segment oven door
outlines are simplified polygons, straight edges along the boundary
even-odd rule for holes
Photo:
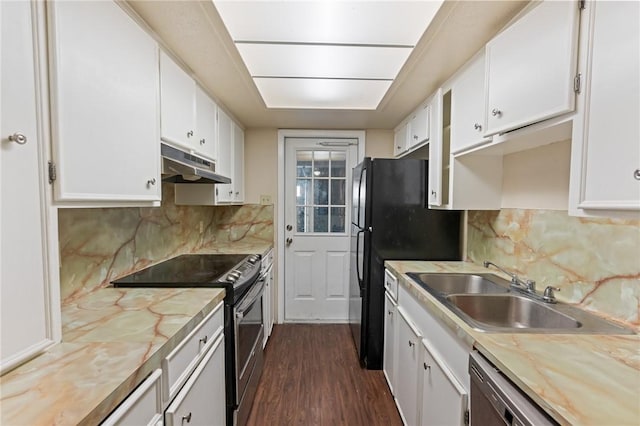
[[[257,356],[257,351],[262,351],[263,319],[262,299],[264,290],[264,280],[258,280],[236,306],[234,310],[235,323],[236,365],[236,376],[237,380],[236,393],[236,402],[239,404],[242,400],[249,380],[253,371]]]

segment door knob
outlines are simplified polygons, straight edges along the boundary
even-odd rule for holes
[[[291,226],[290,224],[286,226],[286,230],[289,231],[293,230],[292,229],[292,224]]]
[[[293,238],[287,238],[285,241],[287,246],[290,246],[291,245],[293,240],[291,239]]]
[[[11,135],[9,135],[8,140],[16,143],[22,145],[26,144],[27,140],[27,137],[23,134],[19,133],[15,133]]]

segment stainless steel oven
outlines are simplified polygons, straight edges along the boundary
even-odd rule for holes
[[[224,331],[225,337],[225,372],[227,411],[227,426],[246,425],[263,365],[262,344],[264,327],[263,322],[262,300],[265,284],[264,277],[260,277],[261,260],[259,255],[231,255],[227,254],[207,255],[183,255],[163,262],[114,281],[114,286],[127,287],[220,287],[225,289],[226,293],[224,301],[225,319]]]
[[[234,414],[235,415],[234,424],[241,425],[246,424],[262,370],[263,360],[263,348],[262,344],[264,330],[262,301],[265,284],[263,279],[259,279],[234,307],[233,312],[235,336],[236,399],[238,407]]]

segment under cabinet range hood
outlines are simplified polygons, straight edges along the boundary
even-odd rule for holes
[[[215,173],[215,163],[190,154],[174,147],[161,143],[162,171],[161,170],[163,182],[178,183],[217,184],[226,184],[231,183],[231,179],[227,177]]]

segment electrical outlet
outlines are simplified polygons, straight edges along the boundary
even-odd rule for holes
[[[264,194],[260,196],[260,204],[265,205],[269,205],[273,204],[273,203],[271,195],[268,195]]]

